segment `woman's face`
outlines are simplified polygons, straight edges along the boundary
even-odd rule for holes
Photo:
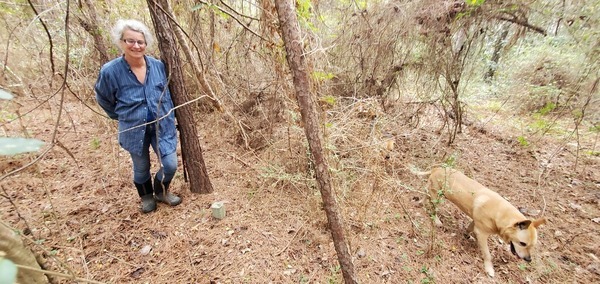
[[[136,59],[144,57],[146,47],[146,43],[144,35],[142,33],[130,30],[125,30],[123,33],[122,38],[120,42],[121,46],[126,58]]]

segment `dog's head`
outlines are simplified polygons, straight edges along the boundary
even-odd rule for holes
[[[543,217],[542,219],[532,220],[526,220],[515,223],[512,227],[505,229],[502,235],[504,240],[510,243],[511,252],[518,257],[528,262],[531,262],[531,252],[537,242],[537,227],[547,222]]]

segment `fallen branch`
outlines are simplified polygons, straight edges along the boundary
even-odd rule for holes
[[[279,252],[275,254],[275,256],[279,256],[280,255],[287,250],[287,249],[291,244],[296,237],[302,229],[304,227],[305,223],[304,222],[296,232],[292,238],[284,248]]]
[[[51,271],[34,268],[27,266],[16,264],[15,264],[18,269],[43,273],[47,275],[50,275],[62,277],[81,282],[99,284],[106,284],[103,282],[101,282],[93,280],[86,279],[67,274]]]

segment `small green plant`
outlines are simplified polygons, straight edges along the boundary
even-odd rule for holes
[[[536,131],[541,130],[549,129],[551,128],[551,124],[547,120],[542,118],[541,116],[537,116],[536,120],[532,123],[530,124],[530,128]]]
[[[400,245],[406,242],[406,238],[402,236],[395,238],[395,240],[396,244]],[[403,255],[402,258],[404,260],[406,260],[406,255]]]
[[[530,144],[527,139],[523,136],[519,136],[518,135],[517,140],[521,146],[526,147],[530,145]]]
[[[448,168],[453,168],[456,166],[458,157],[457,157],[456,153],[453,153],[444,161],[442,166]]]
[[[8,122],[17,119],[17,116],[15,114],[7,112],[3,110],[1,111],[0,112],[0,122]]]
[[[319,71],[314,71],[312,74],[312,76],[315,80],[320,81],[324,81],[333,79],[335,77],[333,73],[327,73]]]
[[[310,280],[310,278],[305,275],[301,275],[299,281],[299,283],[304,284],[304,283],[308,283]]]
[[[91,140],[90,145],[92,149],[92,150],[96,150],[100,148],[101,141],[96,137],[95,137]]]
[[[336,280],[337,279],[336,275],[340,273],[339,272],[341,268],[338,264],[337,266],[334,266],[330,267],[331,274],[332,275],[328,277],[328,283],[333,284],[337,283]]]
[[[254,189],[252,190],[251,190],[246,194],[248,194],[248,198],[251,199],[255,196],[256,192],[256,190]]]
[[[423,265],[420,270],[421,273],[425,274],[425,278],[421,279],[420,283],[424,284],[435,283],[434,277],[427,266]]]
[[[544,269],[543,274],[549,274],[557,270],[558,266],[557,264],[551,261],[548,261],[547,264],[546,268]]]
[[[298,20],[299,23],[313,31],[317,30],[313,23],[309,21],[312,18],[313,14],[312,15],[313,8],[310,0],[298,0],[300,1],[296,1],[296,8]]]
[[[527,270],[528,266],[526,263],[520,263],[518,266],[518,268],[522,271],[523,271]]]
[[[116,47],[112,47],[108,48],[108,54],[114,56],[118,56],[120,54],[120,50]]]
[[[336,98],[332,96],[328,95],[326,96],[324,96],[319,99],[322,102],[330,106],[334,106],[336,103]]]
[[[445,190],[441,189],[437,191],[437,195],[435,199],[432,200],[432,201],[436,206],[442,203],[443,203],[444,195],[444,191]]]
[[[600,151],[586,151],[585,153],[588,155],[597,157],[600,156]]]
[[[537,113],[541,115],[545,115],[551,112],[555,109],[556,109],[557,105],[555,103],[549,102],[545,104],[545,106],[538,110]]]
[[[363,10],[367,8],[367,5],[368,1],[364,0],[359,0],[357,1],[353,1],[357,8],[361,10]]]
[[[502,110],[503,104],[497,101],[489,101],[487,104],[487,108],[492,111],[498,112],[498,111]]]
[[[478,7],[482,5],[485,1],[486,0],[465,0],[465,3],[470,6]]]

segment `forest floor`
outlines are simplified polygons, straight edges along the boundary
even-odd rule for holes
[[[418,110],[419,122],[405,113],[384,113],[374,104],[367,105],[380,114],[376,117],[362,115],[358,108],[350,107],[330,115],[332,125],[326,135],[333,183],[358,277],[361,283],[600,283],[600,159],[593,135],[582,136],[578,152],[577,145],[557,134],[538,135],[527,147],[517,141],[518,132],[511,123],[512,115],[471,109],[467,124],[452,146],[446,146],[447,133],[435,131],[441,127],[437,113],[426,107]],[[181,163],[171,189],[183,198],[183,204],[172,208],[161,203],[155,213],[143,214],[139,211],[139,199],[132,183],[130,157],[117,145],[116,124],[93,112],[79,101],[66,103],[63,123],[58,127],[57,144],[41,161],[3,180],[0,202],[1,220],[24,234],[25,242],[45,260],[44,268],[106,283],[342,283],[342,279],[320,194],[311,175],[302,129],[296,124],[279,124],[268,137],[269,144],[252,152],[239,143],[237,124],[224,114],[214,113],[199,115],[197,119],[203,154],[214,191],[209,194],[192,194],[183,179]],[[496,278],[486,277],[476,242],[463,236],[470,219],[449,202],[440,204],[441,228],[433,229],[426,207],[425,177],[416,177],[406,168],[411,164],[423,170],[444,161],[498,192],[532,218],[545,217],[549,222],[539,229],[539,242],[531,263],[517,259],[496,236],[489,239]],[[8,135],[22,133],[21,124],[27,126],[27,134],[50,142],[58,109],[38,109],[19,123],[4,124],[3,129]],[[0,160],[0,174],[4,174],[31,162],[36,155],[21,155]],[[225,203],[226,218],[219,220],[212,217],[210,205],[220,201]],[[7,111],[24,113],[34,103],[21,100],[19,104],[7,104]],[[74,283],[79,282],[54,276],[56,283]],[[391,140],[396,146],[389,151],[383,146]]]

